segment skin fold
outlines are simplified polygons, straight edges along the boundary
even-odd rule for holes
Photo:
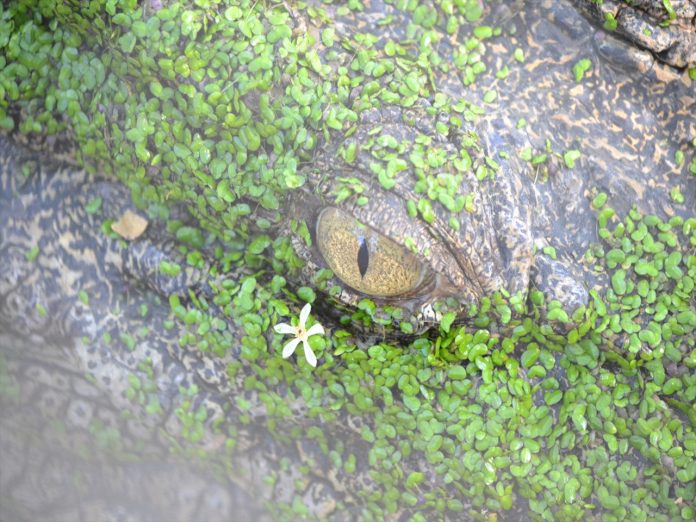
[[[688,67],[693,68],[696,63],[696,4],[691,0],[682,0],[669,3],[669,11],[663,1],[645,0],[637,2],[607,1],[600,4],[590,1],[580,0],[573,3],[595,23],[615,32],[622,37],[641,48],[651,51],[658,59],[676,67]]]

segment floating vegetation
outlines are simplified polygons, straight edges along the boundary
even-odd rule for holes
[[[485,203],[459,191],[467,174],[487,187],[506,175],[503,152],[486,154],[474,126],[505,95],[504,81],[529,59],[516,47],[496,76],[499,86],[477,93],[485,108],[438,90],[437,75],[453,69],[461,85],[472,88],[488,70],[481,57],[502,29],[479,23],[483,13],[479,0],[426,4],[394,2],[394,14],[375,19],[387,36],[380,39],[374,26],[347,30],[327,13],[328,5],[200,0],[190,3],[104,0],[79,9],[49,1],[23,2],[0,8],[0,128],[30,136],[67,135],[84,167],[116,175],[148,218],[141,225],[165,220],[183,261],[161,260],[159,276],[176,278],[189,268],[206,269],[207,286],[169,297],[164,330],[175,339],[170,351],[206,361],[205,387],[191,384],[166,393],[177,395],[176,424],[169,424],[158,399],[158,373],[151,360],[143,359],[124,392],[134,411],[166,430],[172,449],[231,476],[243,431],[253,425],[283,445],[308,445],[310,451],[279,456],[279,468],[296,470],[290,500],[278,500],[257,484],[251,485],[280,519],[313,518],[302,496],[312,482],[332,483],[333,512],[357,513],[362,520],[505,519],[523,515],[534,520],[694,520],[696,516],[696,327],[696,219],[615,212],[605,191],[594,195],[599,241],[588,249],[583,262],[603,284],[591,289],[588,305],[569,311],[534,288],[527,293],[490,292],[458,314],[443,306],[428,332],[402,309],[364,297],[353,307],[341,306],[331,270],[316,271],[310,285],[295,278],[304,265],[288,236],[278,235],[287,194],[311,185],[313,161],[321,147],[341,137],[335,160],[352,167],[368,156],[368,177],[339,176],[327,201],[364,207],[382,191],[409,193],[406,210],[411,220],[459,232],[463,217],[476,214]],[[555,161],[577,171],[588,158],[583,147],[551,150],[520,146],[518,157],[548,177]],[[384,107],[398,107],[402,123],[411,128],[433,124],[410,140],[388,133],[380,123],[361,134],[360,116]],[[156,341],[161,331],[129,330],[127,322],[121,332],[102,332],[83,341],[135,353],[145,338]],[[325,335],[306,325],[310,303],[328,309]],[[313,225],[299,220],[289,224],[295,239],[310,247]],[[587,58],[563,69],[580,83],[594,64]],[[368,7],[351,0],[330,9],[341,18]],[[693,147],[674,158],[676,166],[696,172]],[[271,331],[299,313],[299,327],[284,326],[278,333],[297,333],[289,345]],[[282,359],[301,341],[310,366]],[[176,205],[183,205],[196,220],[192,226],[170,217]],[[387,31],[395,16],[408,16],[405,35]],[[85,202],[86,214],[99,216],[104,202],[98,196]],[[409,236],[405,255],[432,255]],[[154,314],[147,302],[138,302],[137,314],[145,319]],[[24,253],[28,263],[42,260],[38,245]],[[672,203],[685,203],[685,193],[673,186]],[[75,289],[84,307],[94,302],[85,290]],[[213,435],[223,441],[215,451],[204,444]],[[437,53],[444,43],[454,46],[450,58]],[[105,236],[119,230],[117,223],[104,222]],[[546,245],[541,252],[556,261],[556,248]],[[269,472],[263,483],[272,485],[280,476]],[[118,233],[136,239],[143,230]],[[36,312],[45,317],[47,309],[38,302]],[[517,130],[529,127],[520,115]]]

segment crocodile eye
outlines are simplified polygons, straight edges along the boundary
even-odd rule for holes
[[[328,207],[321,212],[317,220],[316,227],[317,244],[320,252],[331,269],[345,284],[362,293],[378,297],[393,297],[406,294],[418,288],[426,271],[421,262],[408,250],[359,222],[350,215],[336,208]]]

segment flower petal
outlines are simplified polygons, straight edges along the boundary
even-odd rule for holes
[[[312,367],[316,367],[317,365],[317,360],[316,356],[313,351],[309,345],[306,341],[303,341],[304,354],[307,361]]]
[[[305,327],[306,322],[311,310],[311,306],[310,303],[306,303],[308,304],[305,304],[300,313],[299,320],[299,326],[303,328]]]
[[[318,323],[316,323],[306,331],[306,335],[308,339],[312,335],[322,334],[322,336],[325,332],[324,329],[322,325]]]
[[[280,334],[294,334],[296,330],[295,331],[295,327],[291,326],[290,324],[284,323],[279,323],[274,326],[274,331]]]
[[[287,358],[294,353],[295,350],[297,346],[300,342],[300,339],[296,338],[290,341],[283,347],[282,356],[283,358]]]

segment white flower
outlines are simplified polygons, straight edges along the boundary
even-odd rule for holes
[[[317,363],[317,358],[308,343],[309,337],[319,334],[325,334],[322,324],[316,323],[310,328],[306,330],[305,325],[311,310],[311,305],[307,302],[300,313],[298,326],[293,326],[286,323],[280,323],[274,326],[274,330],[278,333],[283,334],[294,334],[295,338],[288,342],[283,348],[282,354],[283,358],[287,358],[292,355],[300,342],[303,344],[304,354],[307,361],[311,366],[316,367]]]

